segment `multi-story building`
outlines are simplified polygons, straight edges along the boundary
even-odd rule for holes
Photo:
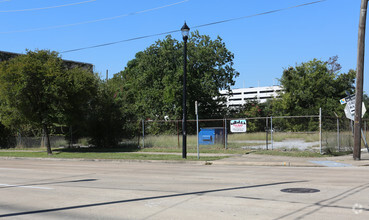
[[[228,90],[222,90],[221,89],[220,94],[227,99],[226,102],[226,106],[229,107],[238,107],[243,105],[244,104],[248,101],[256,101],[260,103],[266,102],[269,99],[274,98],[278,98],[280,93],[281,91],[282,93],[282,87],[280,86],[268,86],[266,87],[255,87],[245,88],[233,89],[229,92]]]

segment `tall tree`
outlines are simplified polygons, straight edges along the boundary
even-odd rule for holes
[[[164,119],[164,116],[168,115],[170,119],[180,119],[182,114],[182,109],[181,105],[182,101],[183,52],[183,43],[176,40],[169,35],[163,40],[159,40],[145,50],[137,53],[135,59],[129,61],[125,70],[115,75],[113,80],[116,82],[117,91],[122,91],[122,97],[127,102],[133,105],[125,105],[127,111],[134,112],[137,118]],[[234,55],[226,48],[225,44],[220,37],[212,41],[209,36],[201,35],[196,31],[190,37],[188,41],[187,88],[188,93],[187,100],[188,112],[189,118],[194,118],[194,102],[198,101],[200,105],[199,114],[203,117],[217,117],[222,109],[218,104],[214,97],[220,96],[219,89],[228,89],[235,83],[234,78],[238,76],[238,72],[233,67],[233,61]]]
[[[0,63],[0,100],[2,108],[1,114],[6,114],[8,117],[1,117],[2,122],[6,125],[18,123],[28,123],[34,126],[41,128],[45,131],[47,140],[47,153],[52,155],[49,136],[49,128],[55,123],[71,121],[74,116],[70,115],[66,117],[66,114],[76,110],[76,103],[81,104],[81,98],[87,99],[82,93],[87,90],[93,87],[94,74],[80,70],[68,70],[59,56],[58,53],[44,50],[39,51],[27,51],[27,54],[19,56],[7,61]]]
[[[339,100],[346,96],[346,92],[353,93],[355,76],[355,71],[351,70],[347,73],[340,73],[340,65],[336,62],[338,57],[332,57],[326,62],[315,59],[311,61],[303,63],[294,67],[290,67],[284,70],[280,82],[284,90],[284,91],[281,95],[281,99],[274,104],[273,113],[275,115],[317,115],[320,107],[324,115],[333,115],[333,111],[344,115],[343,110],[344,106],[340,105]]]

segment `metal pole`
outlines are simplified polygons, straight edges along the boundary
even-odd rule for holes
[[[186,90],[187,84],[186,86],[187,70],[187,37],[183,37],[184,43],[184,48],[183,52],[184,54],[183,79],[183,112],[182,131],[183,140],[182,151],[182,158],[186,158],[187,156],[187,143],[186,145],[187,137],[186,129],[187,131],[187,117],[186,98]]]
[[[266,118],[266,129],[265,127],[266,133],[266,150],[268,150],[268,118]]]
[[[199,128],[198,113],[198,104],[196,100],[195,103],[195,109],[196,119],[197,135],[197,158],[200,159],[199,146]]]
[[[354,138],[354,129],[353,122],[350,118],[349,120],[350,122],[350,126],[352,131],[352,135]]]
[[[320,150],[320,154],[322,154],[322,115],[321,108],[319,108],[319,134]]]
[[[225,119],[223,119],[223,144],[224,148],[226,148],[225,143]]]
[[[145,148],[145,127],[144,123],[145,123],[143,119],[142,122],[142,127],[143,141],[143,148]]]
[[[362,138],[364,142],[364,144],[368,151],[369,153],[369,147],[367,142],[366,139],[365,134],[364,136],[363,131],[361,128]]]
[[[364,134],[363,134],[366,140],[367,129],[366,126],[366,120],[364,120]]]
[[[367,8],[368,0],[362,0],[361,3],[360,17],[359,21],[358,42],[357,62],[356,85],[356,90],[355,97],[356,95],[355,106],[354,129],[354,139],[353,160],[361,160],[361,131],[362,121],[361,117],[362,111],[363,89],[364,67],[365,43],[365,36],[366,20]]]
[[[227,151],[227,119],[225,119],[225,148]]]
[[[70,146],[74,145],[73,144],[73,126],[70,126],[71,131],[69,132],[71,133]]]
[[[338,150],[340,153],[340,132],[339,123],[339,119],[337,116],[337,140]]]
[[[273,151],[273,119],[272,121],[273,117],[271,115],[271,147]]]
[[[179,134],[179,130],[178,121],[180,120],[176,120],[177,132],[178,146],[179,149],[180,147],[180,141]]]
[[[367,133],[366,121],[364,121],[364,128],[365,134],[364,132],[365,138]]]

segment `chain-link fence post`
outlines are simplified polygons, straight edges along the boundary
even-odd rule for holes
[[[225,148],[227,151],[227,120],[225,117]]]
[[[271,116],[270,118],[271,122],[271,126],[270,124],[271,127],[270,126],[271,135],[271,148],[273,151],[273,117]]]
[[[266,150],[268,150],[268,117],[266,117],[266,125],[265,129],[266,133]]]
[[[319,134],[320,150],[320,154],[322,154],[322,112],[320,107],[319,110]]]
[[[340,128],[339,123],[339,119],[337,116],[337,138],[338,152],[340,152]]]
[[[145,122],[146,121],[142,120],[142,146],[143,144],[142,148],[145,148]]]

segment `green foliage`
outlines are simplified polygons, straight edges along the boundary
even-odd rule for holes
[[[235,118],[253,118],[266,117],[268,114],[268,108],[266,104],[264,103],[259,103],[256,101],[252,100],[252,101],[248,100],[243,106],[235,110],[235,112],[231,112],[228,116],[228,117]],[[252,120],[251,119],[247,121],[247,128],[248,132],[256,132],[265,131],[265,120],[256,120],[258,119]]]
[[[84,69],[80,68],[74,68],[69,70],[68,69],[68,73],[64,79],[64,92],[67,98],[63,106],[62,113],[63,119],[62,117],[61,123],[67,125],[70,129],[69,133],[65,136],[67,140],[73,140],[74,144],[80,138],[84,137],[88,135],[86,131],[88,126],[88,116],[91,111],[91,103],[94,97],[96,97],[98,92],[99,84],[98,76]]]
[[[122,91],[118,98],[124,102],[123,112],[125,112],[135,116],[135,119],[156,119],[163,120],[165,115],[172,119],[177,119],[182,117],[183,62],[183,43],[168,36],[163,40],[159,40],[145,50],[137,53],[135,59],[129,61],[125,70],[115,75],[113,80],[117,91]],[[202,118],[213,117],[219,116],[222,109],[213,98],[219,96],[219,89],[227,89],[234,84],[234,77],[239,75],[233,68],[233,54],[226,49],[225,45],[219,37],[215,40],[211,40],[209,36],[201,35],[196,31],[189,39],[188,44],[187,87],[187,102],[189,119],[195,118],[194,113],[194,103],[197,99],[200,105],[199,112]]]
[[[336,62],[338,57],[332,57],[329,61],[325,62],[316,59],[284,70],[280,83],[284,90],[284,91],[281,95],[281,99],[275,102],[272,114],[276,116],[281,115],[290,115],[294,116],[301,115],[317,115],[319,112],[319,108],[322,108],[322,115],[334,115],[333,111],[340,115],[344,114],[343,110],[344,106],[339,103],[339,100],[346,96],[346,91],[352,93],[354,88],[355,71],[351,70],[347,73],[343,73],[339,74],[340,66]],[[294,131],[305,130],[312,130],[316,129],[318,125],[316,121],[311,120],[308,122],[300,122],[304,119],[289,120],[286,126]]]
[[[12,111],[7,113],[14,116],[2,121],[6,124],[13,124],[17,121],[28,122],[38,127],[42,127],[46,130],[52,123],[57,121],[60,116],[60,106],[65,100],[65,95],[63,91],[63,78],[67,72],[63,67],[63,63],[56,52],[44,51],[27,51],[27,55],[18,56],[8,61],[0,63],[0,101]],[[52,153],[49,145],[48,147],[48,153]]]
[[[0,121],[0,148],[7,148],[14,147],[15,145],[15,138],[13,133],[10,128],[5,127]]]
[[[39,125],[42,124],[50,124],[58,115],[58,103],[64,96],[59,92],[62,91],[60,80],[63,74],[63,68],[62,61],[55,52],[44,51],[34,52],[28,51],[26,55],[19,56],[8,61],[2,62],[0,65],[0,84],[1,82],[0,93],[2,101],[13,111],[15,110],[20,116],[28,121]],[[4,123],[9,123],[6,119]]]
[[[87,136],[91,137],[90,143],[96,146],[103,147],[116,146],[121,138],[122,138],[124,133],[123,129],[124,125],[124,119],[119,105],[114,100],[114,91],[103,82],[100,82],[100,85],[96,95],[91,101],[88,114],[86,130],[87,132]]]
[[[51,149],[49,139],[49,129],[56,124],[61,124],[74,125],[83,120],[83,116],[87,111],[86,107],[94,94],[96,89],[96,76],[89,72],[78,68],[74,69],[67,69],[63,61],[58,55],[58,53],[44,50],[38,51],[27,51],[27,55],[21,55],[9,60],[0,63],[0,107],[1,121],[5,126],[19,130],[23,127],[27,126],[44,130],[47,138],[47,149],[49,154],[51,154]]]

